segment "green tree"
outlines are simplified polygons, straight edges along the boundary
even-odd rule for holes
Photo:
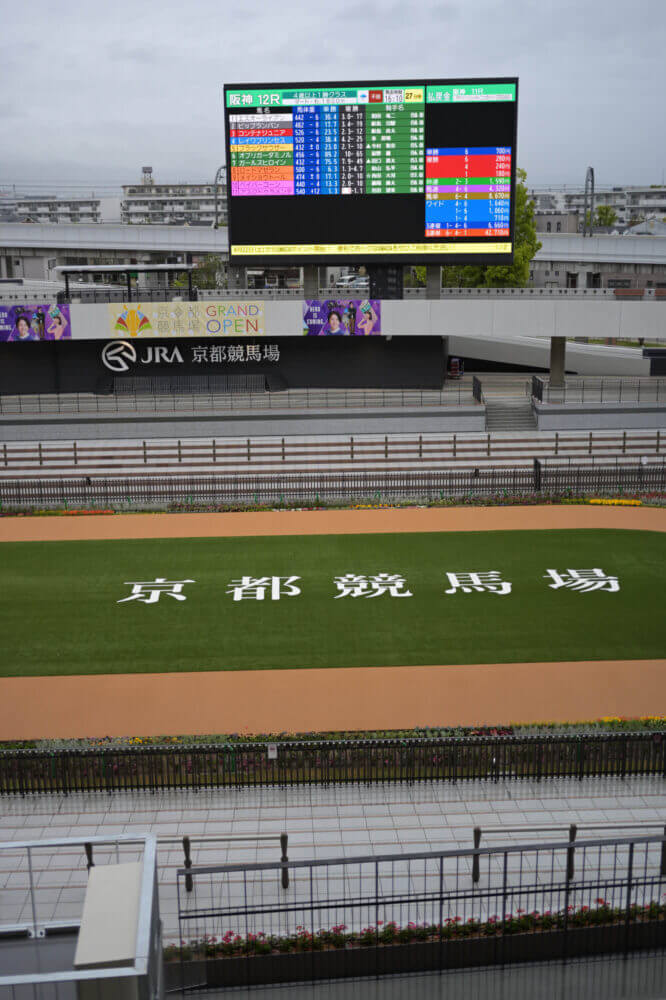
[[[221,275],[224,271],[224,264],[221,258],[217,255],[209,255],[203,261],[199,262],[192,272],[192,282],[193,286],[203,289],[214,289],[220,285],[221,279]],[[185,274],[174,281],[174,285],[179,288],[188,288],[188,279]]]
[[[612,206],[602,204],[597,207],[594,218],[594,225],[608,227],[612,226],[617,220],[618,216]],[[586,222],[589,227],[590,224],[590,211],[586,211]]]
[[[404,286],[410,288],[426,287],[426,265],[409,266],[405,269],[404,278]]]
[[[514,261],[511,266],[490,265],[486,266],[472,265],[446,266],[442,268],[442,283],[444,287],[525,287],[529,280],[530,263],[542,245],[537,239],[534,215],[534,202],[529,199],[526,183],[526,172],[519,168],[517,174],[515,209],[515,232]]]

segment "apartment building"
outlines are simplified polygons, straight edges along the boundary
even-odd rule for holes
[[[3,197],[0,206],[6,221],[65,224],[88,223],[98,223],[102,221],[100,199],[96,198],[71,197],[63,198],[53,195],[46,196],[25,196]]]
[[[121,202],[120,221],[126,224],[148,224],[213,226],[215,219],[215,184],[170,183],[158,184],[153,180],[152,168],[143,168],[142,182],[134,185],[123,185],[123,197]],[[217,194],[217,225],[227,226],[226,184],[219,184]]]
[[[616,225],[621,229],[628,227],[652,218],[666,219],[666,185],[635,185],[633,186],[595,187],[594,201],[595,209],[602,205],[607,205],[613,208],[617,217]],[[529,190],[529,196],[535,203],[535,212],[539,214],[553,212],[564,214],[578,212],[582,225],[585,196],[583,186],[559,187],[534,187]]]

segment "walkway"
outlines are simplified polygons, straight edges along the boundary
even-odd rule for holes
[[[194,865],[279,861],[278,834],[289,833],[289,858],[299,860],[472,847],[473,826],[489,827],[563,824],[562,836],[539,834],[486,837],[485,845],[566,839],[566,827],[571,823],[636,823],[636,832],[647,822],[666,824],[666,781],[658,778],[523,781],[382,785],[244,789],[191,792],[88,794],[7,798],[0,801],[0,842],[152,832],[159,837],[244,836],[275,834],[276,842],[215,844],[193,850]],[[77,919],[81,912],[86,880],[86,865],[83,851],[62,857],[49,850],[35,860],[39,921]],[[25,855],[0,849],[0,925],[30,920]],[[174,940],[177,934],[176,870],[183,865],[183,852],[175,845],[166,845],[160,852],[159,889],[165,941]],[[617,831],[617,836],[627,836],[633,831]],[[578,838],[595,836],[582,830]],[[658,833],[653,826],[644,833]]]

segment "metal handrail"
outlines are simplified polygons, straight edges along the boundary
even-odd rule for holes
[[[473,403],[472,392],[460,386],[448,389],[292,389],[281,392],[256,392],[248,391],[217,393],[207,391],[182,395],[176,393],[116,394],[102,396],[90,393],[54,394],[31,394],[12,396],[0,396],[0,414],[11,416],[45,413],[51,416],[63,413],[123,413],[188,412],[242,410],[253,412],[263,409],[278,410],[310,409],[314,407],[325,409],[354,407],[364,409],[394,407],[459,405],[463,402]]]
[[[569,844],[574,844],[577,838],[577,834],[580,830],[587,829],[594,830],[639,829],[653,827],[663,829],[664,840],[662,847],[660,873],[666,876],[666,822],[641,821],[634,823],[577,823],[546,825],[522,825],[518,827],[474,827],[473,834],[474,850],[479,849],[482,835],[524,833],[549,832],[565,829],[569,831]],[[570,881],[574,875],[574,848],[570,847],[567,853],[567,877]],[[478,882],[480,877],[479,862],[479,855],[475,853],[472,864],[472,882]],[[590,841],[585,841],[587,847]]]
[[[571,842],[566,841],[531,842],[518,844],[507,844],[496,847],[461,848],[419,852],[341,856],[325,859],[304,859],[288,862],[288,868],[293,869],[306,865],[313,868],[343,865],[347,867],[356,864],[377,864],[437,858],[469,858],[475,855],[485,856],[532,852],[567,850],[571,849]],[[594,839],[585,841],[585,848],[622,846],[633,844],[666,844],[666,835],[650,835],[637,837]],[[203,875],[223,873],[276,870],[280,868],[279,864],[267,862],[263,863],[239,863],[216,866],[206,866],[198,869],[196,874]],[[184,868],[176,870],[178,876],[185,876],[187,872]]]

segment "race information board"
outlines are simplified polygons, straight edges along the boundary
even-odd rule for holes
[[[334,84],[225,86],[224,94],[227,149],[230,256],[233,261],[294,262],[420,262],[511,263],[513,251],[513,207],[515,190],[517,79],[338,85]]]

